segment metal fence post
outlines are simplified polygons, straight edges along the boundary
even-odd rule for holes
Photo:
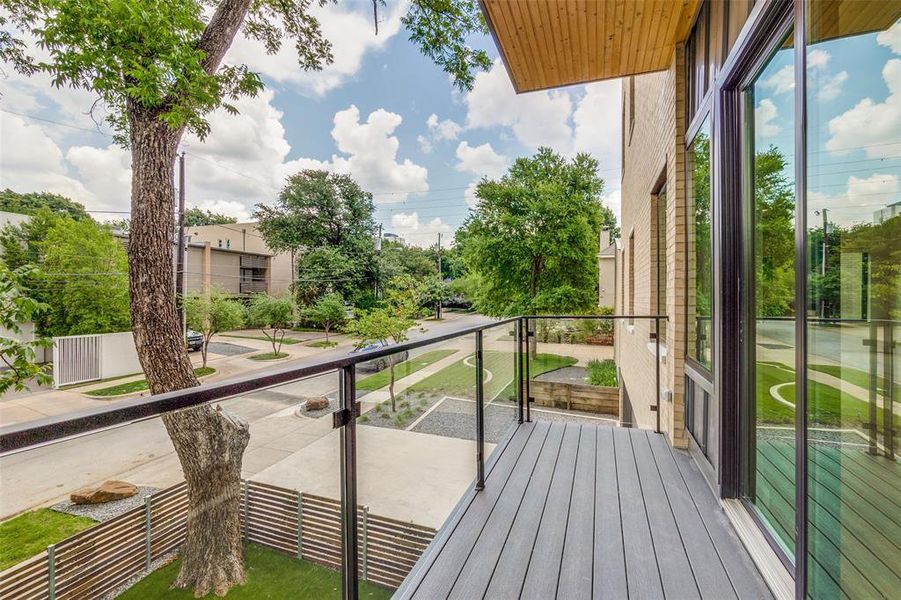
[[[483,341],[483,331],[480,330],[475,333],[476,375],[476,417],[477,439],[477,476],[476,489],[480,490],[484,489],[484,388]]]
[[[362,537],[362,577],[364,581],[368,581],[368,532],[369,510],[369,506],[363,506],[362,510],[363,512]]]
[[[346,600],[356,600],[358,596],[359,575],[358,570],[358,540],[356,435],[356,409],[355,368],[353,364],[341,368],[339,394],[341,411],[344,421],[340,428],[340,471],[342,534],[342,597]]]
[[[55,584],[55,570],[56,566],[55,555],[55,545],[52,544],[47,547],[48,575],[48,596],[49,600],[55,600],[56,595]]]
[[[151,508],[152,498],[150,494],[144,497],[145,527],[145,570],[150,573],[151,567]]]
[[[524,399],[526,416],[526,422],[531,422],[530,407],[532,400],[530,386],[530,370],[531,352],[530,348],[531,342],[530,338],[535,337],[536,333],[532,328],[531,319],[525,318],[526,337],[525,341],[526,345],[524,365],[525,397]],[[536,339],[536,349],[537,347],[537,337]]]
[[[516,357],[515,380],[517,385],[516,389],[517,411],[518,422],[522,423],[524,419],[523,394],[523,356],[522,339],[523,319],[516,320],[515,331],[515,342],[516,346],[515,353]]]
[[[247,541],[249,537],[249,487],[247,479],[242,480],[243,499],[244,515],[243,513],[244,537],[245,541]]]
[[[871,322],[869,328],[869,339],[864,341],[864,345],[869,346],[869,373],[870,377],[869,402],[869,442],[868,453],[875,456],[878,452],[877,436],[878,434],[878,410],[877,406],[878,382],[878,328],[876,324]]]
[[[884,346],[883,365],[883,379],[884,383],[883,398],[884,455],[888,458],[894,460],[895,456],[894,449],[894,389],[895,385],[894,362],[894,322],[885,321],[883,337]]]
[[[297,559],[303,559],[303,493],[298,491],[297,496]]]

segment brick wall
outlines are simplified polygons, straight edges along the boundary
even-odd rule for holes
[[[667,263],[666,312],[668,316],[665,359],[661,363],[661,386],[660,419],[661,429],[676,447],[686,447],[687,441],[684,425],[683,371],[685,343],[686,259],[685,224],[686,220],[684,131],[685,97],[683,70],[684,49],[679,46],[667,71],[636,76],[633,85],[623,85],[624,127],[622,194],[622,234],[624,242],[623,273],[619,298],[629,298],[629,236],[634,234],[634,280],[635,314],[648,315],[656,313],[655,250],[654,194],[666,183],[666,259]],[[637,320],[632,324],[617,324],[616,347],[617,362],[631,402],[635,426],[651,429],[656,426],[656,415],[650,408],[656,401],[654,366],[653,321]],[[634,126],[630,128],[629,106],[634,106]],[[664,390],[672,390],[672,402],[665,401]],[[620,309],[629,312],[626,302]],[[634,88],[634,98],[629,97]]]

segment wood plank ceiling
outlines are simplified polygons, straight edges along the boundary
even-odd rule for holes
[[[686,37],[700,0],[481,0],[483,9],[516,91],[524,92],[661,70],[669,66],[676,44]]]

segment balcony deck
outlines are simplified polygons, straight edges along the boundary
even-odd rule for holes
[[[395,598],[658,598],[771,598],[769,591],[693,461],[685,452],[671,449],[663,436],[642,430],[556,422],[537,421],[518,426],[511,437],[497,448],[486,468],[485,490],[469,492],[462,500],[396,594]]]

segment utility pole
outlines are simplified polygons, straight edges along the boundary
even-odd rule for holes
[[[176,282],[176,301],[178,317],[184,335],[186,335],[186,317],[184,309],[183,298],[186,290],[185,279],[186,248],[185,239],[185,153],[183,150],[179,158],[179,175],[178,222]]]
[[[379,223],[378,228],[378,236],[375,242],[377,254],[376,267],[374,286],[375,299],[379,299],[380,294],[379,283],[381,262],[381,258],[383,227],[382,223]]]
[[[438,234],[437,247],[437,257],[438,275],[439,283],[443,282],[442,269],[441,244],[441,235],[440,231]],[[437,319],[441,320],[442,316],[442,301],[440,295],[439,296],[437,306]]]

